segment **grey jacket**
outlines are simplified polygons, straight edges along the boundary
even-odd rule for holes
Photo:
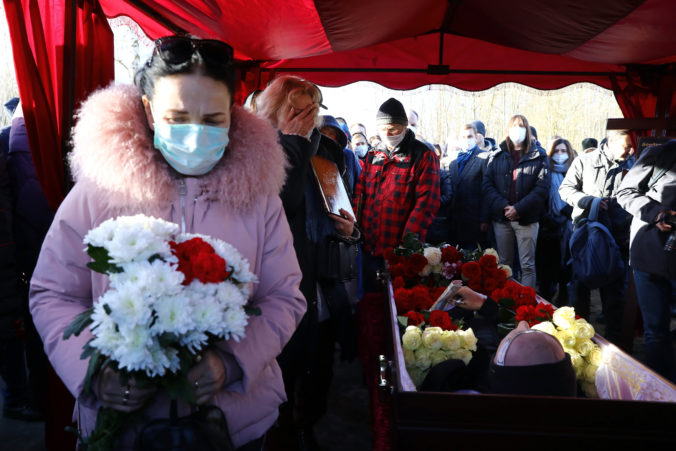
[[[545,152],[538,149],[534,144],[529,147],[528,151],[520,160],[517,166],[516,193],[514,206],[521,218],[517,221],[523,225],[538,222],[545,208],[551,182],[551,176],[549,168],[549,162]],[[505,221],[504,209],[508,204],[514,166],[512,158],[503,140],[499,150],[490,154],[482,184],[483,202],[487,204],[488,214],[493,221]]]
[[[481,238],[480,223],[489,222],[488,204],[483,202],[482,185],[484,175],[486,170],[489,153],[477,149],[470,159],[466,163],[460,174],[457,159],[451,162],[449,168],[453,196],[451,202],[450,216],[452,226],[451,231],[453,243],[468,244],[476,244]]]
[[[676,155],[676,140],[672,140],[663,145],[652,147],[644,151],[634,166],[626,175],[619,188],[617,199],[620,205],[633,215],[631,226],[630,263],[633,268],[654,274],[666,276],[667,257],[663,249],[670,232],[660,232],[655,225],[655,220],[660,211],[669,209],[676,210],[676,167],[674,155]],[[670,170],[655,182],[653,186],[649,187],[650,179],[657,168],[670,163]]]
[[[609,227],[619,246],[626,249],[628,245],[629,225],[632,217],[616,202],[617,193],[624,174],[623,169],[618,162],[612,160],[607,153],[607,146],[580,156],[573,161],[559,189],[561,198],[573,207],[572,219],[575,224],[582,217],[586,217],[589,208],[594,198],[609,198],[609,210],[600,217],[600,221],[605,223]]]

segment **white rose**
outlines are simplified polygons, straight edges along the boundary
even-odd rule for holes
[[[499,259],[499,256],[497,251],[493,248],[488,248],[484,251],[483,255],[492,255],[496,257],[496,259]]]
[[[508,265],[504,264],[499,264],[498,267],[498,269],[503,270],[501,271],[505,272],[507,280],[513,276],[512,270]]]
[[[416,326],[408,326],[405,331],[402,337],[402,346],[407,349],[414,351],[420,347],[422,343],[422,331]]]
[[[555,335],[556,333],[556,328],[552,322],[548,321],[544,321],[531,327],[531,329],[538,330],[545,332],[551,335]]]
[[[595,335],[595,331],[592,325],[583,319],[577,319],[572,327],[574,327],[575,333],[576,338],[580,340],[586,340],[590,339]]]
[[[456,332],[457,331],[452,331],[443,331],[442,336],[442,349],[448,351],[452,351],[457,349],[461,346],[461,341]]]
[[[424,370],[429,368],[431,364],[431,350],[421,347],[414,351],[415,355],[415,365],[419,368]]]
[[[462,330],[456,331],[461,341],[461,347],[462,347],[470,351],[477,351],[477,343],[478,341],[472,329],[470,328],[466,330]]]
[[[451,355],[452,358],[462,360],[465,365],[467,365],[472,358],[472,354],[468,349],[464,349],[462,348],[452,352]]]
[[[415,364],[415,352],[406,348],[403,348],[403,354],[405,363],[407,367]]]
[[[419,272],[419,276],[424,277],[425,277],[429,276],[432,272],[432,266],[428,264]]]
[[[428,247],[424,249],[423,254],[426,258],[430,266],[435,266],[441,264],[441,250],[436,247]]]
[[[575,323],[575,310],[571,307],[559,307],[554,311],[553,318],[553,323],[558,327],[562,329],[570,329],[571,325]]]
[[[442,344],[442,334],[443,330],[439,327],[428,327],[423,331],[422,336],[422,341],[424,345],[428,348],[432,350],[436,350],[441,348]]]
[[[589,364],[585,369],[584,374],[584,378],[587,382],[594,383],[595,381],[595,376],[598,369],[598,365]]]
[[[431,365],[433,366],[445,361],[448,360],[448,354],[444,351],[440,349],[431,352]]]

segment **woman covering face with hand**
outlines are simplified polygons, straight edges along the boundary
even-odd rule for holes
[[[232,50],[225,42],[176,37],[158,39],[153,55],[136,75],[136,86],[112,86],[93,94],[83,105],[74,132],[74,149],[69,162],[77,182],[60,207],[44,243],[31,285],[31,311],[51,363],[76,400],[76,416],[82,436],[87,436],[95,424],[98,407],[104,406],[127,412],[139,411],[148,419],[168,417],[170,399],[167,393],[151,385],[139,386],[133,378],[123,384],[114,368],[107,368],[94,378],[92,396],[82,394],[88,361],[79,359],[83,347],[92,336],[88,328],[79,336],[63,340],[63,331],[77,315],[91,307],[108,288],[108,278],[87,268],[89,258],[83,250],[82,238],[101,222],[119,215],[147,214],[178,224],[183,232],[204,234],[229,242],[247,259],[259,282],[251,285],[249,303],[261,309],[261,315],[249,317],[245,339],[221,341],[187,372],[189,381],[194,386],[198,404],[214,404],[224,411],[235,447],[262,443],[262,437],[277,418],[278,407],[286,398],[276,357],[293,333],[307,307],[299,288],[301,275],[292,244],[292,237],[278,195],[284,180],[284,157],[274,130],[267,123],[234,104],[234,70]],[[129,429],[120,438],[117,449],[130,449],[135,436]],[[190,414],[191,406],[179,403],[179,416]]]

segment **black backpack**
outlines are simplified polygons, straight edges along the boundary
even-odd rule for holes
[[[619,248],[607,227],[598,221],[598,216],[601,199],[596,197],[592,203],[588,217],[580,220],[576,229],[572,234],[569,245],[574,272],[579,280],[591,289],[598,288],[614,281],[625,273],[625,265]]]

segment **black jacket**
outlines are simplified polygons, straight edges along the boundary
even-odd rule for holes
[[[514,205],[519,215],[518,222],[523,225],[538,222],[545,208],[549,193],[551,181],[548,159],[545,153],[532,144],[521,158],[517,166],[517,173]],[[488,213],[493,221],[505,221],[504,208],[509,205],[509,196],[512,180],[512,174],[514,167],[513,160],[504,141],[500,145],[500,149],[490,155],[482,184],[483,200],[487,205]]]
[[[630,263],[633,268],[653,274],[665,277],[670,277],[666,267],[674,264],[674,260],[668,260],[668,255],[663,249],[669,235],[676,232],[661,232],[655,225],[655,219],[662,210],[676,210],[676,140],[672,140],[665,144],[649,148],[643,152],[634,166],[625,176],[619,188],[617,195],[617,201],[625,209],[634,216],[631,225]],[[670,169],[650,186],[652,176],[662,166]]]

